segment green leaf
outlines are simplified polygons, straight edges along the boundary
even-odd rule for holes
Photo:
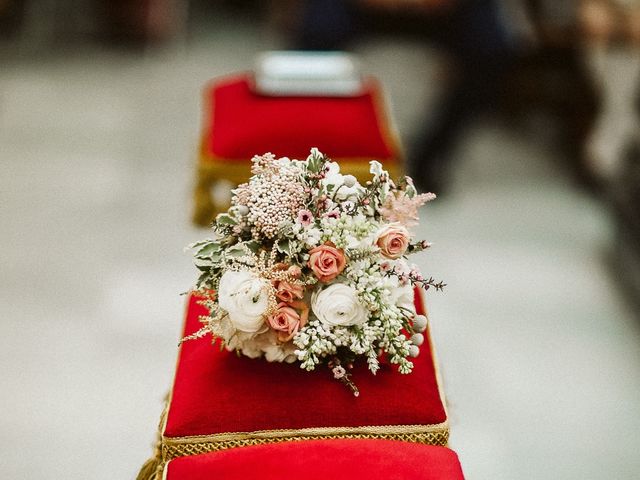
[[[259,242],[252,240],[244,243],[253,253],[257,253],[261,245]]]
[[[291,254],[291,248],[290,241],[288,240],[279,240],[276,244],[276,248],[279,252],[290,256]]]
[[[205,258],[197,258],[194,264],[198,270],[200,270],[204,272],[208,272],[209,270],[213,265],[212,265],[210,260]]]
[[[208,270],[207,272],[202,273],[199,277],[196,283],[196,285],[198,288],[202,286],[207,280],[209,276]]]
[[[237,224],[237,221],[232,217],[228,214],[224,213],[220,214],[216,217],[216,224],[221,225],[228,225],[232,226]]]
[[[205,239],[203,240],[197,241],[188,245],[187,248],[190,249],[196,249],[205,245],[213,241],[210,239]]]
[[[221,247],[218,243],[214,242],[205,245],[196,252],[195,256],[198,257],[206,257],[210,256],[215,252],[220,251]]]
[[[226,256],[229,256],[235,258],[241,257],[246,255],[247,253],[243,247],[243,243],[239,243],[237,244],[232,246],[228,248],[225,252]]]
[[[307,170],[312,173],[318,173],[323,163],[323,156],[319,153],[317,149],[313,148],[308,158]]]

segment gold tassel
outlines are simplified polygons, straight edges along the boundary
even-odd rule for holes
[[[164,407],[160,419],[156,436],[157,439],[153,449],[153,456],[144,463],[139,472],[135,480],[161,480],[162,478],[164,466],[162,454],[162,433],[164,422],[168,407],[170,393],[166,393],[164,400]]]
[[[161,468],[161,459],[157,457],[152,457],[144,463],[139,472],[135,480],[158,480],[162,477],[160,476]]]

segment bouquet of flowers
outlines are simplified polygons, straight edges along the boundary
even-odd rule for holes
[[[378,161],[370,161],[371,180],[362,186],[354,176],[341,174],[339,165],[313,148],[307,160],[277,159],[270,153],[252,158],[252,177],[233,191],[232,205],[227,212],[218,215],[213,225],[215,237],[193,244],[196,266],[202,272],[195,289],[210,314],[201,317],[203,328],[182,340],[196,339],[210,334],[226,348],[252,358],[264,357],[269,362],[299,362],[301,368],[310,371],[323,364],[357,396],[359,392],[352,380],[350,371],[356,358],[364,357],[373,375],[379,370],[382,356],[397,366],[400,373],[409,374],[414,366],[410,359],[418,355],[427,321],[423,315],[416,315],[414,304],[414,287],[443,289],[444,284],[422,276],[416,267],[407,261],[407,256],[430,247],[429,242],[413,240],[409,229],[418,223],[417,209],[435,197],[434,193],[418,194],[409,176],[395,184]]]

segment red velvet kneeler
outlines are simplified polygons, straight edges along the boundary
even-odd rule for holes
[[[211,196],[211,188],[217,180],[227,180],[236,184],[245,182],[250,177],[250,160],[254,155],[270,152],[279,157],[305,159],[313,146],[322,152],[340,163],[343,172],[353,174],[364,180],[369,179],[369,160],[381,161],[394,179],[402,174],[401,154],[398,141],[386,113],[380,87],[373,79],[367,80],[362,94],[356,97],[270,97],[252,92],[249,75],[241,75],[213,81],[204,91],[204,122],[197,171],[194,222],[206,226],[219,211],[228,206],[215,205]]]
[[[392,366],[386,365],[374,376],[367,370],[365,361],[354,367],[353,378],[362,393],[357,398],[342,384],[332,378],[329,369],[322,368],[311,373],[301,370],[297,364],[269,363],[262,359],[250,359],[212,346],[208,338],[185,342],[180,349],[173,389],[161,429],[161,450],[163,463],[175,457],[256,444],[308,439],[339,438],[385,438],[446,446],[449,432],[446,409],[428,332],[425,332],[426,341],[414,363],[414,372],[408,375],[399,374]],[[195,332],[200,326],[198,318],[207,311],[192,297],[189,301],[184,335]],[[424,312],[420,296],[416,291],[416,306],[419,313]]]
[[[442,447],[387,440],[314,440],[314,441],[254,446],[179,458],[169,462],[165,469],[164,480],[244,480],[249,479],[272,480],[351,480],[368,479],[425,480],[463,480],[463,473],[456,453],[446,447]]]

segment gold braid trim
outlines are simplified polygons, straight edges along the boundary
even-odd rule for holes
[[[250,432],[216,434],[207,436],[179,437],[175,438],[163,437],[162,452],[162,458],[165,463],[174,458],[182,456],[199,454],[239,447],[290,441],[298,441],[320,439],[387,439],[434,445],[447,446],[449,434],[448,421],[440,424],[423,426],[417,425],[346,427],[332,427],[308,428],[293,430],[270,430]]]

